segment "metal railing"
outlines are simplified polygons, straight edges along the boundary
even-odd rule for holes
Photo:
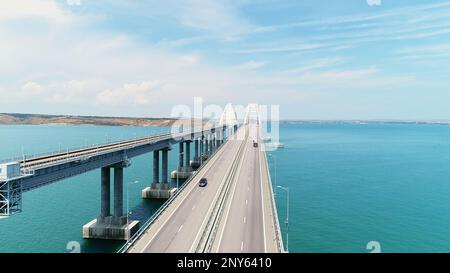
[[[270,195],[270,199],[272,212],[274,224],[276,240],[278,251],[280,253],[284,252],[283,239],[282,241],[281,229],[279,224],[279,220],[274,195],[271,177],[270,174],[268,163],[265,151],[265,145],[263,142],[262,145],[264,148],[264,153],[263,151],[264,159],[264,163],[266,168],[269,185]]]
[[[82,146],[71,148],[67,148],[64,150],[59,149],[58,151],[47,152],[32,154],[26,154],[19,156],[0,160],[0,164],[5,163],[16,162],[20,162],[30,160],[41,158],[58,156],[59,155],[63,156],[69,153],[79,152],[87,150],[98,149],[123,143],[138,143],[150,138],[167,135],[173,135],[170,131],[163,133],[157,133],[137,138],[113,141],[108,141],[105,143]],[[194,131],[190,130],[186,130],[182,132],[178,133],[178,136],[182,136],[186,135],[190,133],[196,133],[218,128],[203,128],[203,130],[195,130],[201,127],[195,127]]]
[[[67,148],[64,150],[59,149],[58,151],[45,152],[41,153],[31,154],[27,154],[20,156],[0,160],[0,164],[5,163],[23,161],[23,159],[29,160],[38,158],[42,157],[46,157],[59,155],[63,155],[67,153],[67,150],[69,153],[102,147],[109,146],[122,143],[130,142],[138,140],[142,140],[148,138],[163,135],[167,135],[167,133],[163,134],[156,133],[149,135],[133,139],[125,139],[114,141],[107,141],[106,143],[102,143],[87,145],[83,146],[73,147],[69,149]]]
[[[195,250],[196,253],[201,252],[210,252],[214,241],[223,211],[223,207],[225,204],[230,192],[229,190],[231,186],[235,176],[245,148],[246,140],[243,140],[241,144],[238,151],[238,155],[234,159],[229,171],[227,172],[227,176],[225,184],[221,188],[218,199],[215,204],[209,217]]]
[[[129,248],[133,246],[134,244],[147,230],[161,215],[173,202],[178,196],[190,183],[194,178],[197,173],[201,171],[214,156],[217,152],[221,150],[224,145],[228,140],[228,138],[221,146],[212,153],[204,163],[204,164],[199,167],[195,172],[195,173],[191,175],[175,193],[175,194],[170,197],[144,224],[133,236],[131,236],[127,243],[122,246],[116,253],[122,253],[126,252]]]

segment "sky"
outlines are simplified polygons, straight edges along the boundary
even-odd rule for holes
[[[115,0],[0,0],[0,112],[82,115],[157,117],[169,116],[176,105],[194,105],[194,97],[201,97],[205,105],[214,105],[258,103],[264,105],[279,105],[280,119],[392,119],[423,120],[450,119],[450,1],[438,0],[180,0],[119,1]]]

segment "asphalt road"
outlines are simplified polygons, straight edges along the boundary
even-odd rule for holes
[[[218,202],[220,190],[225,184],[234,159],[238,155],[239,148],[244,141],[244,149],[242,155],[242,160],[237,160],[236,174],[231,182],[229,192],[216,225],[217,231],[213,237],[211,252],[241,252],[245,253],[260,252],[277,252],[276,243],[276,236],[277,222],[273,222],[277,217],[271,203],[272,193],[265,163],[264,151],[260,150],[262,145],[259,140],[259,147],[253,147],[253,139],[259,139],[256,125],[249,125],[249,138],[243,140],[244,128],[240,129],[241,140],[229,140],[210,161],[205,167],[196,174],[194,179],[150,227],[132,247],[128,252],[194,252],[206,227],[214,206]],[[208,177],[208,185],[204,188],[198,187],[198,181],[203,177]]]
[[[263,218],[262,191],[259,156],[259,148],[253,147],[253,139],[252,137],[247,140],[244,158],[239,169],[239,173],[236,177],[228,203],[225,209],[223,218],[215,244],[214,252],[242,252],[246,253],[259,252],[265,252],[265,236]]]
[[[220,186],[224,182],[224,178],[226,173],[238,151],[239,146],[243,140],[229,140],[222,148],[201,171],[196,174],[194,180],[185,188],[180,196],[168,208],[164,213],[163,217],[154,223],[129,252],[193,252],[201,234],[202,228],[206,223],[208,213],[211,209],[217,196]],[[205,187],[198,187],[198,181],[203,177],[207,177],[209,184]]]

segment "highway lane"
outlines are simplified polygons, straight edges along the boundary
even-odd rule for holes
[[[262,191],[260,168],[259,148],[253,148],[252,138],[247,140],[243,163],[237,176],[234,182],[232,193],[225,210],[226,210],[219,231],[219,235],[214,243],[213,252],[242,252],[246,253],[259,252],[266,252],[265,243],[265,235],[263,214]],[[254,130],[256,126],[252,125]]]
[[[205,225],[220,188],[231,165],[239,149],[242,140],[229,140],[214,158],[200,172],[196,174],[191,184],[186,187],[178,198],[167,209],[161,216],[142,236],[128,252],[191,252],[195,251],[196,244],[200,238],[202,229]],[[208,185],[203,188],[198,187],[198,182],[201,177],[208,177]],[[239,130],[237,134],[242,134],[245,130]]]

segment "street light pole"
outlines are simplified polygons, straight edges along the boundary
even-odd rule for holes
[[[136,180],[137,181],[128,182],[127,185],[127,198],[126,196],[127,201],[126,205],[127,217],[126,215],[127,226],[126,228],[129,233],[129,213],[130,215],[129,208],[129,185],[134,184],[136,184],[140,182]],[[127,245],[129,242],[129,238],[127,238]]]
[[[269,154],[270,157],[274,159],[275,171],[275,178],[274,183],[275,181],[274,185],[275,183],[274,187],[275,189],[274,196],[275,198],[277,194],[276,190],[277,192],[276,188],[277,190],[277,163],[276,156],[273,154]]]
[[[287,212],[285,221],[286,229],[286,252],[289,252],[289,195],[290,197],[289,188],[287,187],[277,186],[277,187],[286,191],[287,195]]]

